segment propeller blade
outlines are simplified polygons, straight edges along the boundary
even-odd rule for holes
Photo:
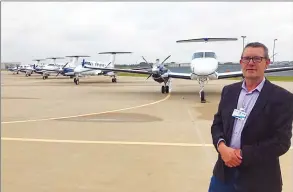
[[[172,55],[170,55],[160,64],[162,64]]]
[[[153,75],[151,74],[146,78],[148,79]]]
[[[148,63],[146,59],[142,56],[143,60],[149,65],[152,67],[154,67],[149,63]]]
[[[106,66],[105,68],[106,68],[113,62],[109,62]]]
[[[63,69],[67,66],[69,62],[68,62],[61,68]]]

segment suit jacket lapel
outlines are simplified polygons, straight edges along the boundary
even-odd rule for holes
[[[256,119],[258,115],[262,110],[266,104],[270,93],[270,82],[267,80],[266,79],[263,87],[253,108],[248,117],[244,126],[244,130],[246,126],[247,126]]]

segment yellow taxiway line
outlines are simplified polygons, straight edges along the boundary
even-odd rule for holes
[[[119,109],[107,111],[102,112],[92,113],[76,115],[60,117],[47,118],[41,119],[23,120],[15,121],[11,121],[1,122],[1,124],[8,124],[23,123],[34,122],[45,121],[54,120],[67,119],[71,118],[82,117],[96,115],[106,114],[115,112],[124,111],[132,109],[135,109],[152,105],[162,102],[166,100],[170,97],[170,95],[169,93],[166,97],[160,100],[153,102],[141,105],[130,107]]]

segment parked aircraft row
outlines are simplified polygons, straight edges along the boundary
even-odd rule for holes
[[[73,59],[69,62],[57,65],[55,62],[56,58],[51,58],[54,62],[46,65],[39,65],[40,59],[36,60],[38,63],[32,66],[24,66],[17,69],[11,69],[11,71],[19,71],[24,72],[28,77],[33,72],[37,73],[42,75],[44,80],[48,78],[52,74],[68,76],[73,79],[74,83],[78,86],[80,77],[90,75],[102,75],[112,77],[112,82],[117,83],[117,72],[121,72],[143,74],[149,75],[147,79],[151,77],[155,81],[159,83],[164,83],[161,87],[161,93],[169,93],[171,89],[171,82],[172,78],[191,80],[197,80],[200,87],[199,95],[202,103],[206,102],[205,98],[204,85],[210,80],[214,80],[235,77],[242,77],[242,71],[218,73],[217,71],[219,63],[215,52],[210,50],[201,50],[193,53],[190,65],[191,73],[178,73],[170,71],[164,64],[165,62],[171,55],[170,55],[160,63],[158,58],[154,64],[150,64],[143,58],[150,67],[149,68],[127,69],[115,68],[115,58],[116,54],[126,54],[132,52],[102,52],[99,54],[111,54],[112,58],[111,62],[107,63],[91,61],[87,61],[84,59],[80,64],[77,60],[81,57],[90,57],[85,55],[66,56]],[[237,41],[237,38],[199,38],[197,39],[178,40],[177,43],[201,42],[230,41]],[[293,70],[293,66],[289,67],[282,67],[270,68],[265,71],[267,73]]]

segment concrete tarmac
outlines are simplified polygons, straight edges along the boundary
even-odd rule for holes
[[[94,77],[80,78],[80,85],[75,85],[72,79],[65,77],[50,77],[44,81],[38,74],[25,78],[24,74],[14,75],[9,72],[1,72],[1,108],[2,148],[1,152],[2,160],[2,190],[11,192],[18,191],[38,192],[43,191],[66,192],[88,191],[115,192],[127,192],[131,191],[150,192],[162,191],[179,192],[207,191],[217,154],[211,143],[210,125],[217,108],[222,87],[236,81],[228,80],[210,81],[205,87],[207,103],[201,104],[198,93],[199,89],[197,81],[179,80],[173,80],[171,94],[161,94],[159,84],[150,79],[135,77],[118,77],[118,83],[112,83],[110,77]],[[292,192],[292,149],[281,158],[284,187],[284,192]],[[275,82],[293,92],[293,82]]]

